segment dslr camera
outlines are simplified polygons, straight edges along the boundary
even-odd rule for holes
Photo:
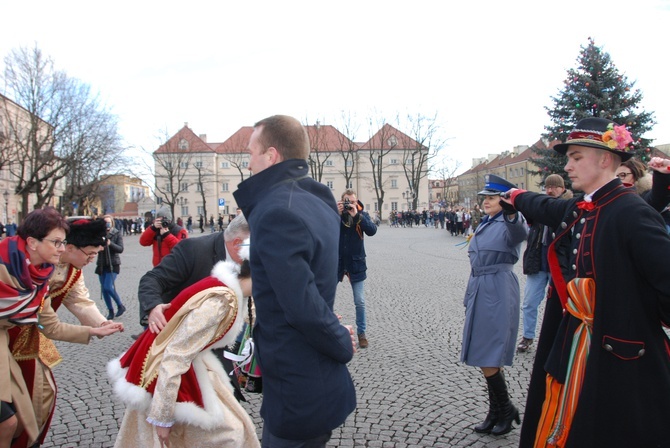
[[[161,221],[161,225],[162,227],[168,229],[170,225],[170,221],[166,219],[162,219]]]
[[[348,199],[345,199],[343,203],[343,209],[348,211],[353,209],[353,207]]]

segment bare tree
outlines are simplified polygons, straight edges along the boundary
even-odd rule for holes
[[[431,167],[431,163],[438,155],[444,144],[438,138],[437,114],[432,117],[427,117],[420,113],[414,115],[407,114],[407,121],[409,130],[409,134],[400,134],[400,146],[403,150],[402,164],[406,179],[412,193],[412,209],[416,209],[419,195],[421,181],[426,178]]]
[[[191,168],[192,153],[189,151],[191,142],[178,134],[170,139],[167,130],[164,133],[164,142],[153,154],[153,159],[156,167],[155,174],[155,185],[154,190],[157,202],[166,204],[170,209],[172,216],[176,216],[174,208],[182,188],[187,188],[189,184],[187,177]]]
[[[372,186],[375,192],[379,212],[383,205],[385,193],[383,180],[384,178],[384,170],[386,166],[385,157],[398,146],[399,140],[396,135],[396,131],[392,126],[385,122],[385,119],[382,118],[377,120],[380,129],[369,140],[365,147],[368,151],[368,158],[371,166]]]
[[[78,170],[87,169],[81,165],[91,160],[90,151],[99,151],[101,147],[114,151],[121,150],[115,117],[101,105],[97,96],[92,94],[89,86],[55,69],[53,61],[36,46],[32,48],[20,48],[11,52],[5,59],[4,82],[9,96],[28,113],[20,116],[6,113],[2,123],[10,132],[12,148],[10,172],[17,181],[15,193],[22,197],[22,215],[27,215],[30,194],[35,194],[35,209],[47,204],[55,195],[57,182],[70,174],[69,170],[76,166]]]
[[[245,175],[249,176],[248,165],[249,158],[248,151],[246,150],[253,128],[248,126],[241,128],[235,133],[220,145],[217,147],[216,152],[222,155],[225,160],[229,162],[230,166],[236,169],[240,176],[240,182],[245,179]]]
[[[345,113],[343,110],[339,124],[342,130],[337,132],[337,151],[341,156],[344,162],[344,169],[341,173],[345,179],[345,184],[347,187],[350,185],[356,169],[356,158],[357,152],[356,135],[361,125],[353,124],[351,113]]]
[[[460,162],[454,162],[452,163],[443,163],[437,166],[434,166],[431,171],[436,178],[440,181],[441,187],[441,194],[442,200],[446,202],[452,202],[448,200],[451,187],[452,184],[457,181],[456,173],[460,167]],[[453,205],[452,203],[447,205]]]
[[[200,163],[194,163],[193,168],[196,173],[196,178],[195,182],[197,190],[200,194],[203,206],[203,219],[206,219],[207,215],[206,201],[206,197],[208,189],[207,185],[214,182],[213,175],[212,171],[204,166],[204,164]]]
[[[333,127],[327,126],[329,127],[322,126],[318,120],[317,120],[315,125],[311,126],[305,125],[308,134],[310,145],[310,151],[308,159],[308,162],[312,176],[316,181],[321,182],[323,177],[324,167],[331,154],[329,150],[327,138],[327,132]]]

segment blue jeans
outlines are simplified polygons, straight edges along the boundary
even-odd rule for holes
[[[292,440],[280,438],[270,433],[266,426],[264,426],[262,436],[262,448],[325,448],[332,435],[332,432],[310,439],[302,440]]]
[[[364,285],[364,280],[359,282],[351,282],[352,289],[354,298],[354,302],[356,311],[356,318],[357,334],[365,333],[366,329],[365,304]]]
[[[102,272],[99,276],[103,298],[108,309],[113,311],[112,300],[116,303],[117,307],[122,306],[122,303],[120,298],[114,287],[114,282],[117,276],[117,274],[113,272]]]
[[[550,278],[550,273],[545,271],[540,271],[536,274],[527,275],[522,309],[523,313],[523,338],[534,339],[537,321],[538,308],[542,300],[546,294],[546,288]]]

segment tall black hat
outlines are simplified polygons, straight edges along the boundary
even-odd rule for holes
[[[565,155],[569,145],[577,145],[607,150],[620,156],[623,162],[633,157],[631,144],[633,140],[630,132],[626,129],[625,125],[620,125],[610,120],[596,117],[581,119],[569,135],[565,143],[555,145],[553,149],[561,154]]]
[[[78,247],[95,246],[104,246],[107,244],[106,239],[106,225],[104,219],[79,219],[69,222],[70,229],[66,239],[68,244]]]
[[[480,195],[485,195],[487,196],[498,195],[511,189],[512,188],[517,188],[516,185],[499,176],[492,174],[486,174],[485,177],[485,185],[483,190],[477,193]]]

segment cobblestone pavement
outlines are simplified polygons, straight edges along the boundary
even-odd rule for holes
[[[427,228],[392,228],[382,224],[376,236],[365,239],[368,261],[368,279],[365,284],[369,347],[358,351],[349,366],[357,391],[358,406],[342,427],[335,430],[328,447],[510,447],[518,445],[519,429],[501,437],[475,434],[471,427],[482,420],[487,410],[484,379],[478,369],[459,363],[460,344],[464,312],[462,302],[469,273],[467,250],[457,245],[465,238],[450,236],[447,231]],[[137,290],[139,279],[151,266],[151,249],[139,246],[138,236],[126,236],[121,271],[115,285],[129,311],[121,318],[127,331],[101,340],[94,340],[88,346],[56,342],[65,360],[54,369],[58,387],[57,409],[44,447],[107,447],[113,445],[125,407],[112,396],[105,369],[106,362],[124,351],[132,342],[130,335],[139,332]],[[514,366],[506,369],[511,395],[523,414],[527,386],[535,349],[528,353],[516,355]],[[352,293],[348,283],[339,284],[335,309],[346,324],[354,324],[355,316]],[[93,265],[84,269],[87,285],[102,312],[106,311]],[[244,405],[256,423],[259,437],[263,429],[259,413],[261,396],[246,393],[249,402]],[[63,307],[59,313],[64,321],[72,323],[75,319]],[[520,262],[514,268],[524,288]]]

